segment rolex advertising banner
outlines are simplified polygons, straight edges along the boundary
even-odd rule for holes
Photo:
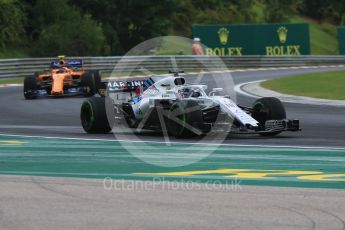
[[[338,33],[338,38],[339,50],[339,54],[341,55],[345,55],[345,27],[338,27],[337,31]]]
[[[254,55],[260,55],[277,56],[286,55],[290,56],[299,55],[306,55],[310,54],[309,35],[309,24],[247,24],[242,25],[218,24],[216,25],[193,25],[192,29],[194,38],[197,37],[201,39],[201,43],[205,44],[204,53],[206,55],[231,56]]]

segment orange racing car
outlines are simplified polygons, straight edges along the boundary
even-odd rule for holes
[[[64,56],[59,56],[59,60],[51,62],[50,69],[43,71],[35,73],[33,76],[29,76],[24,79],[24,95],[25,99],[34,99],[39,97],[52,96],[56,97],[59,96],[76,96],[74,95],[92,96],[96,93],[98,86],[100,83],[101,79],[99,71],[95,70],[87,71],[83,68],[83,63],[81,59],[78,59],[66,61]]]

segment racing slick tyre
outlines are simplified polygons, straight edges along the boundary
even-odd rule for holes
[[[95,77],[94,73],[90,71],[88,71],[82,76],[80,85],[85,88],[84,95],[86,97],[90,97],[94,95],[97,91]]]
[[[36,92],[38,88],[37,81],[37,73],[34,74],[36,75],[32,76],[25,77],[24,82],[24,95],[25,99],[34,99],[38,96],[36,96]]]
[[[81,123],[84,130],[88,133],[106,133],[110,132],[112,128],[110,126],[107,118],[105,102],[105,98],[101,97],[91,97],[86,100],[82,103],[80,115]]]
[[[173,104],[170,109],[166,121],[166,128],[169,135],[178,138],[187,138],[199,136],[203,134],[200,129],[199,129],[193,124],[202,122],[202,115],[200,107],[196,101],[188,100],[190,101],[180,101]]]
[[[261,123],[262,127],[265,127],[265,122],[268,120],[279,120],[286,119],[286,112],[284,107],[282,103],[278,98],[272,97],[265,97],[259,99],[254,102],[253,108],[254,112],[252,117]],[[276,132],[260,133],[260,135],[265,136],[274,136],[282,132],[278,131]],[[264,114],[264,116],[261,115]]]
[[[93,73],[95,84],[96,89],[98,89],[101,83],[101,76],[99,70],[94,70],[92,71]]]

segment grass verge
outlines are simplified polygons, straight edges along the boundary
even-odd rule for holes
[[[316,73],[297,75],[289,77],[270,80],[261,83],[262,87],[282,93],[287,94],[301,96],[306,96],[316,98],[328,99],[341,100],[345,100],[345,71],[332,71],[334,72]]]
[[[16,78],[8,78],[0,79],[0,84],[21,84],[23,83],[24,77],[18,77]]]
[[[312,55],[334,55],[339,54],[338,49],[337,26],[334,25],[327,22],[319,22],[310,18],[295,16],[290,19],[290,23],[308,23],[310,26],[310,46]]]

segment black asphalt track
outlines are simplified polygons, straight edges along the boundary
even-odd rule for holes
[[[0,88],[0,133],[6,134],[50,136],[81,138],[114,139],[114,135],[110,134],[86,134],[81,127],[79,117],[80,106],[84,98],[49,98],[33,100],[25,100],[22,91],[22,87],[10,87],[8,88]],[[289,132],[283,133],[275,137],[263,137],[256,135],[229,135],[224,141],[226,144],[265,145],[302,146],[321,147],[319,146],[331,147],[345,147],[345,108],[332,106],[323,106],[302,104],[284,103],[286,108],[288,118],[295,118],[300,120],[302,132]],[[315,72],[335,70],[340,68],[324,68],[314,69],[280,70],[253,71],[243,72],[235,72],[230,75],[214,74],[210,77],[207,73],[202,77],[201,81],[206,82],[210,88],[228,85],[229,90],[233,90],[233,84],[239,84],[245,82],[283,77],[291,75],[309,72]],[[161,134],[145,132],[141,134],[137,134],[137,138],[143,141],[149,140],[156,141],[162,141],[164,140]],[[256,99],[242,95],[236,95],[237,102],[243,105],[250,106]],[[187,76],[187,82],[199,81],[200,76]],[[131,139],[134,135],[130,132],[121,135],[122,139]],[[171,140],[181,142],[194,140],[173,139]]]

